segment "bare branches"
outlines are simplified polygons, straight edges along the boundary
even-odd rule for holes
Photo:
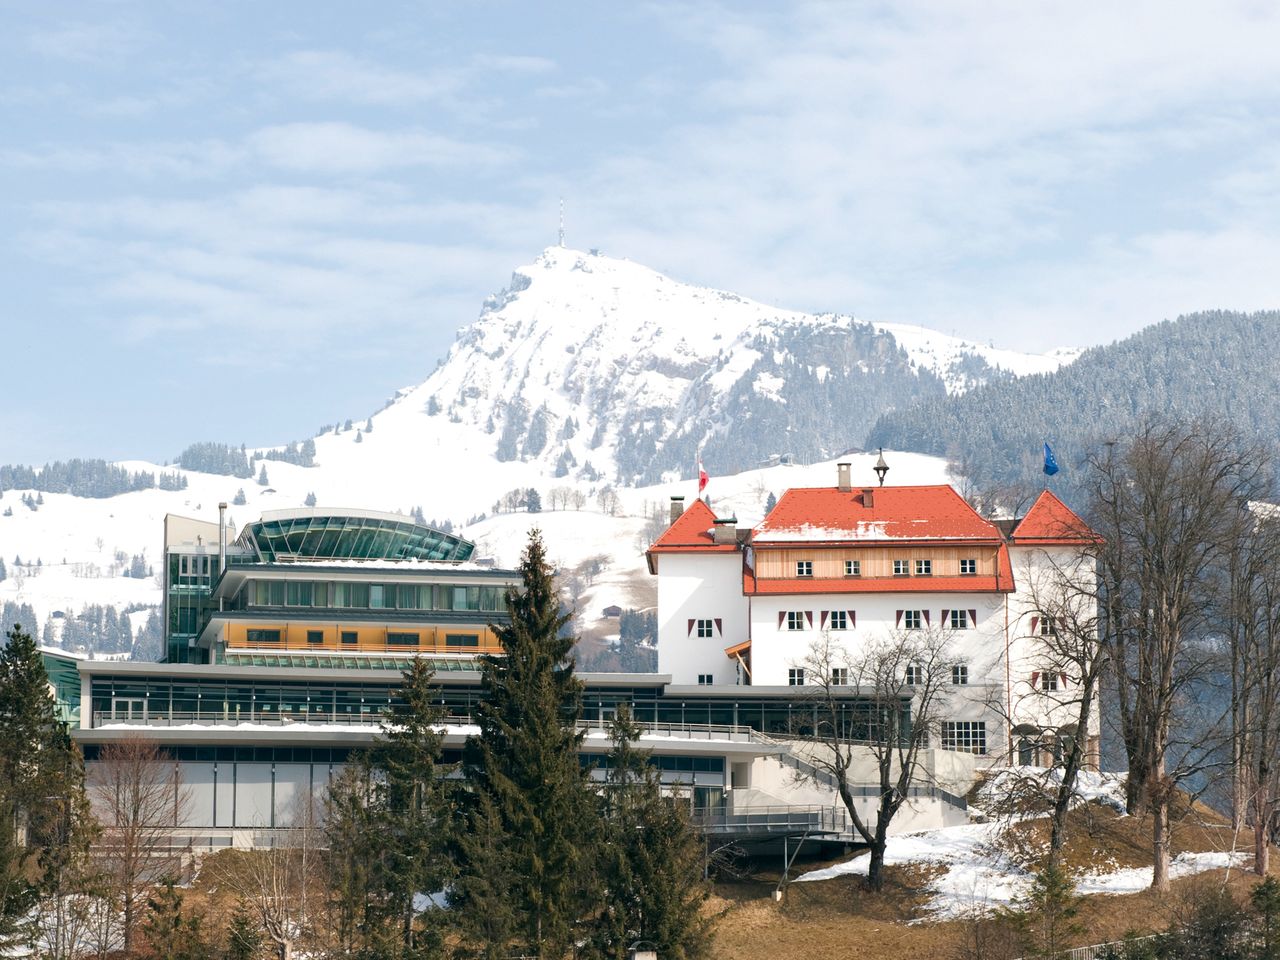
[[[121,937],[126,953],[132,948],[137,915],[148,888],[162,878],[177,873],[181,852],[172,848],[172,829],[186,822],[190,794],[181,781],[179,765],[163,753],[154,741],[141,738],[126,738],[103,747],[97,762],[90,767],[89,795],[92,808],[102,825],[101,857],[112,896],[122,914]]]

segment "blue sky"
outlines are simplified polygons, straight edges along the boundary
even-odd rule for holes
[[[310,436],[321,424],[372,412],[396,387],[423,380],[486,296],[555,239],[557,198],[566,197],[569,243],[635,259],[672,275],[792,307],[924,325],[1028,350],[1110,341],[1149,323],[1201,308],[1280,308],[1280,8],[1273,4],[959,2],[694,4],[480,3],[25,3],[0,1],[0,234],[5,266],[0,338],[7,387],[0,411],[0,463],[78,456],[170,458],[199,438],[263,444]]]

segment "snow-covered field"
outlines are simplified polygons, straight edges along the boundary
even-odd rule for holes
[[[1005,818],[891,837],[886,852],[887,865],[922,864],[940,869],[926,886],[929,896],[926,919],[950,919],[983,913],[1008,906],[1027,892],[1032,876],[1001,849],[1001,835],[1015,819]],[[1151,867],[1120,867],[1098,862],[1094,868],[1072,877],[1081,894],[1131,894],[1144,890],[1151,884]],[[1040,768],[1018,767],[996,772],[979,791],[973,812],[982,816],[1013,783],[1035,778],[1050,788],[1060,781],[1057,772]],[[1081,772],[1076,791],[1075,803],[1098,803],[1123,813],[1124,774]],[[1176,878],[1219,868],[1242,867],[1250,856],[1240,851],[1223,850],[1183,853],[1172,859],[1170,876]],[[796,882],[812,882],[853,875],[866,875],[870,857],[866,852],[847,861],[800,875]]]
[[[143,554],[148,564],[156,567],[162,554],[163,518],[167,512],[216,522],[218,501],[232,502],[242,489],[247,503],[228,508],[235,532],[267,510],[301,506],[308,493],[316,492],[318,505],[408,511],[420,505],[429,520],[453,520],[459,533],[477,543],[477,556],[495,558],[500,565],[515,565],[532,526],[541,528],[552,560],[569,573],[600,557],[600,569],[578,599],[583,633],[605,636],[618,625],[601,614],[606,605],[652,610],[657,589],[645,566],[646,530],[652,516],[667,517],[671,495],[696,498],[696,482],[688,478],[646,487],[616,488],[617,508],[613,515],[602,511],[598,497],[605,484],[542,476],[533,464],[497,463],[450,433],[436,436],[443,446],[428,454],[414,447],[389,410],[375,417],[375,428],[360,445],[352,443],[354,432],[317,438],[317,467],[308,468],[267,460],[268,488],[249,480],[180,470],[189,485],[184,491],[147,490],[100,500],[44,493],[44,504],[33,512],[19,501],[22,491],[5,491],[0,504],[13,507],[13,516],[0,516],[0,553],[8,568],[8,578],[0,583],[0,599],[31,603],[42,624],[57,609],[70,614],[88,604],[159,604],[162,595],[157,578],[127,578],[114,566],[116,554]],[[837,469],[834,461],[807,465],[780,465],[712,479],[707,491],[718,514],[737,516],[741,525],[754,525],[762,518],[769,493],[779,497],[788,487],[834,485]],[[947,483],[946,462],[935,457],[888,451],[891,484]],[[544,511],[491,514],[493,501],[513,487],[534,487],[541,492]],[[584,495],[581,509],[545,510],[553,487],[571,487]],[[855,482],[871,482],[875,454],[850,455]],[[477,463],[476,469],[442,470],[430,468],[436,457],[452,463]],[[160,470],[159,465],[129,461],[129,470]],[[485,519],[467,526],[466,517],[489,512]],[[16,556],[24,561],[21,570],[12,564]]]

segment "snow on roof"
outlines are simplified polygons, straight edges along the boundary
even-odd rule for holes
[[[757,544],[801,542],[982,540],[998,542],[1002,539],[996,527],[976,513],[950,485],[883,487],[842,491],[836,487],[789,489],[755,531],[752,541]]]

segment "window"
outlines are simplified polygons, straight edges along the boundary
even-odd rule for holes
[[[310,644],[322,644],[324,640],[324,634],[322,630],[307,630],[307,642]]]
[[[355,645],[358,641],[358,633],[355,631],[341,631],[340,639],[342,644],[347,645]]]
[[[952,685],[967,685],[969,681],[967,665],[961,664],[957,664],[952,666]]]
[[[1057,637],[1057,632],[1056,622],[1055,618],[1041,614],[1039,618],[1038,631],[1041,636]]]
[[[943,721],[942,726],[942,748],[946,749],[984,755],[987,751],[985,721]]]
[[[796,561],[796,577],[813,577],[813,562],[809,560]]]
[[[828,618],[828,625],[831,630],[844,631],[848,629],[848,612],[845,610],[835,610],[829,611]]]
[[[904,683],[908,686],[915,686],[923,683],[923,670],[920,665],[912,664],[908,664],[905,670]]]
[[[952,630],[964,630],[969,629],[971,625],[969,621],[968,611],[964,610],[956,610],[954,609],[949,611],[949,625]]]
[[[698,685],[713,685],[713,674],[698,674]]]
[[[976,559],[972,558],[960,559],[960,575],[976,575],[977,571]]]
[[[419,634],[415,632],[387,632],[387,646],[417,646],[419,642]]]
[[[906,576],[908,573],[908,560],[893,560],[893,574],[896,576]]]
[[[709,638],[713,637],[714,622],[709,619],[699,619],[695,621],[696,636],[699,638]]]
[[[802,668],[790,668],[788,672],[788,685],[796,686],[797,685],[804,685],[805,681],[805,670]]]
[[[906,630],[918,630],[922,628],[923,619],[922,618],[922,611],[916,610],[907,610],[903,612],[903,625]]]
[[[1040,674],[1039,681],[1041,691],[1046,692],[1056,692],[1059,688],[1059,674],[1047,671]]]
[[[831,685],[844,686],[848,685],[848,669],[841,667],[832,668],[831,675]]]
[[[914,561],[914,571],[916,576],[930,576],[932,572],[932,561],[929,559],[918,559]]]
[[[461,648],[468,647],[477,648],[479,645],[479,636],[474,634],[446,634],[446,647],[453,648]]]
[[[861,576],[861,567],[860,560],[844,560],[844,572],[845,576]]]
[[[785,618],[786,628],[789,631],[801,631],[805,629],[805,616],[803,611],[788,611]]]
[[[281,638],[281,631],[278,629],[249,629],[247,632],[247,640],[250,644],[259,643],[278,643]]]

